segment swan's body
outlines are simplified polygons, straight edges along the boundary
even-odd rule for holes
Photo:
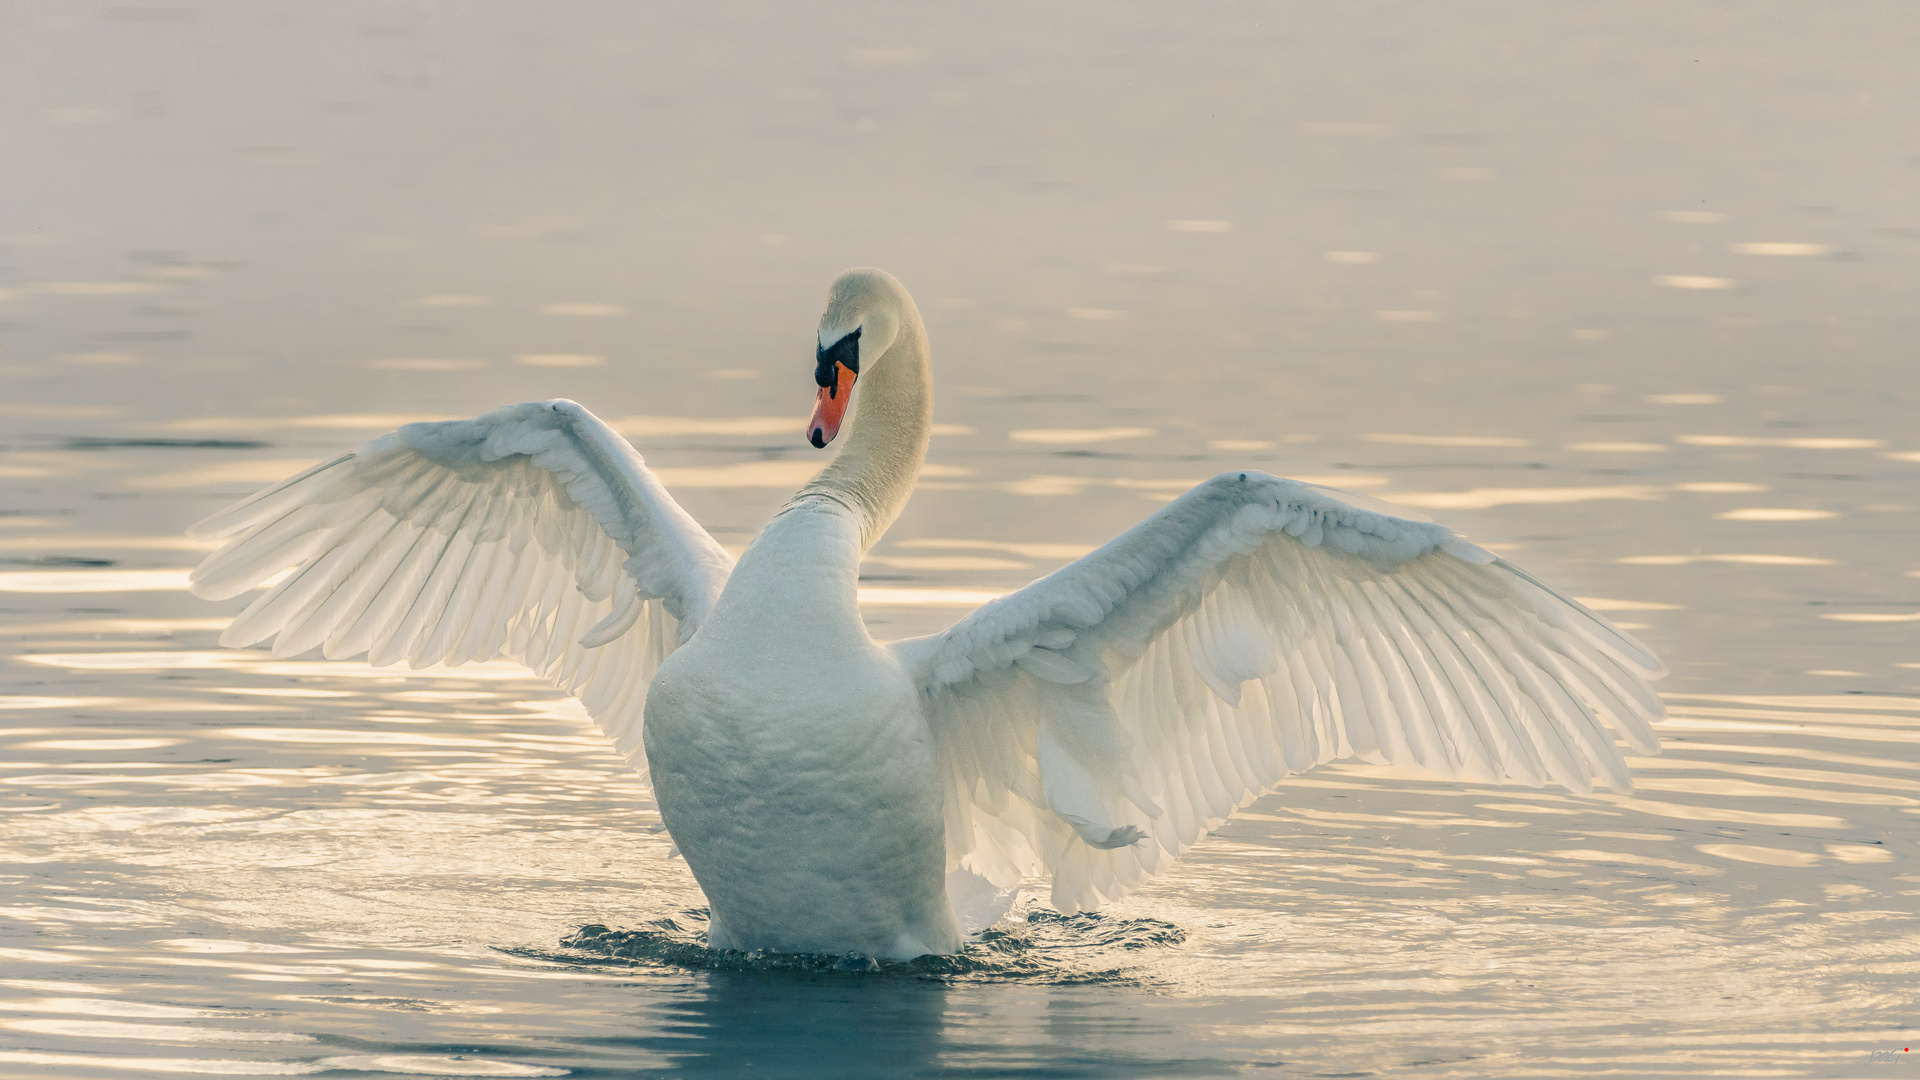
[[[765,528],[737,564],[669,497],[627,442],[573,402],[523,403],[468,421],[409,425],[206,520],[196,533],[233,539],[194,573],[201,596],[234,596],[289,566],[298,568],[240,615],[221,640],[235,646],[275,637],[274,651],[426,664],[514,656],[574,694],[636,765],[649,771],[664,821],[710,900],[712,947],[904,957],[958,949],[964,931],[998,917],[1023,874],[1051,872],[1055,906],[1078,911],[1126,893],[1283,776],[1348,755],[1486,780],[1630,787],[1616,732],[1647,753],[1663,708],[1645,683],[1663,673],[1654,656],[1608,623],[1439,525],[1408,519],[1349,495],[1252,472],[1216,476],[1101,549],[930,637],[880,646],[867,633],[856,603],[858,562],[905,505],[926,448],[931,409],[928,345],[916,307],[891,276],[861,269],[836,280],[820,327],[813,445],[833,440],[858,381],[860,401],[843,453]]]
[[[644,745],[663,819],[710,900],[712,947],[906,956],[955,951],[962,939],[946,894],[944,828],[933,752],[915,686],[893,652],[874,643],[842,597],[855,590],[860,530],[843,506],[819,497],[803,501],[774,520],[742,558],[710,620],[693,640],[665,660],[648,693]]]

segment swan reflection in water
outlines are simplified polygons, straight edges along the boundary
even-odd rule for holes
[[[1235,1063],[1219,1060],[1172,1024],[1143,1019],[1122,1021],[1126,1046],[1114,1045],[1113,1017],[1090,1014],[1076,994],[1059,989],[1015,1002],[971,996],[942,984],[881,978],[825,977],[768,978],[728,972],[645,1012],[649,1034],[596,1042],[630,1047],[667,1058],[674,1075],[728,1077],[762,1074],[787,1077],[890,1078],[972,1070],[991,1075],[1024,1075],[1033,1070],[1059,1076],[1144,1077],[1214,1076],[1231,1073]],[[820,1010],[823,996],[840,1005],[829,1018]],[[823,1027],[830,1027],[833,1052],[821,1051]],[[857,1055],[837,1050],[857,1046]]]
[[[814,354],[817,407],[803,434],[818,449],[848,429],[843,451],[772,519],[737,562],[674,501],[628,442],[568,400],[512,405],[471,420],[410,424],[206,519],[194,535],[228,542],[192,574],[200,596],[229,598],[292,570],[232,622],[221,642],[238,647],[272,638],[275,654],[452,664],[510,656],[572,693],[652,784],[664,822],[711,904],[710,948],[902,958],[949,953],[1005,914],[1023,877],[1050,874],[1052,906],[1070,915],[1124,896],[1281,778],[1341,757],[1417,767],[1443,776],[1590,790],[1631,786],[1619,740],[1653,753],[1660,661],[1621,630],[1449,529],[1329,488],[1247,471],[1205,481],[1111,543],[931,636],[878,645],[856,606],[859,561],[904,508],[922,464],[932,419],[929,343],[912,297],[884,271],[856,268],[832,283]]]

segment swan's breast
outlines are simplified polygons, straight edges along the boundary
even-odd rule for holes
[[[752,654],[710,646],[697,639],[665,659],[647,697],[644,739],[652,775],[665,807],[670,787],[703,803],[720,797],[732,804],[781,802],[792,812],[850,810],[907,775],[918,790],[933,791],[931,747],[914,687],[886,652],[870,645],[801,656],[768,647]]]

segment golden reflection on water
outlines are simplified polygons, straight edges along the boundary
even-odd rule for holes
[[[113,569],[109,570],[36,571],[0,571],[0,592],[54,594],[135,592],[140,591],[184,591],[188,585],[186,570]]]

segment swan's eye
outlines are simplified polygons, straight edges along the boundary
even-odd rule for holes
[[[857,375],[859,371],[859,354],[858,343],[862,328],[856,328],[829,347],[818,347],[816,355],[816,384],[822,387],[833,387],[837,384],[836,364],[844,366]]]

